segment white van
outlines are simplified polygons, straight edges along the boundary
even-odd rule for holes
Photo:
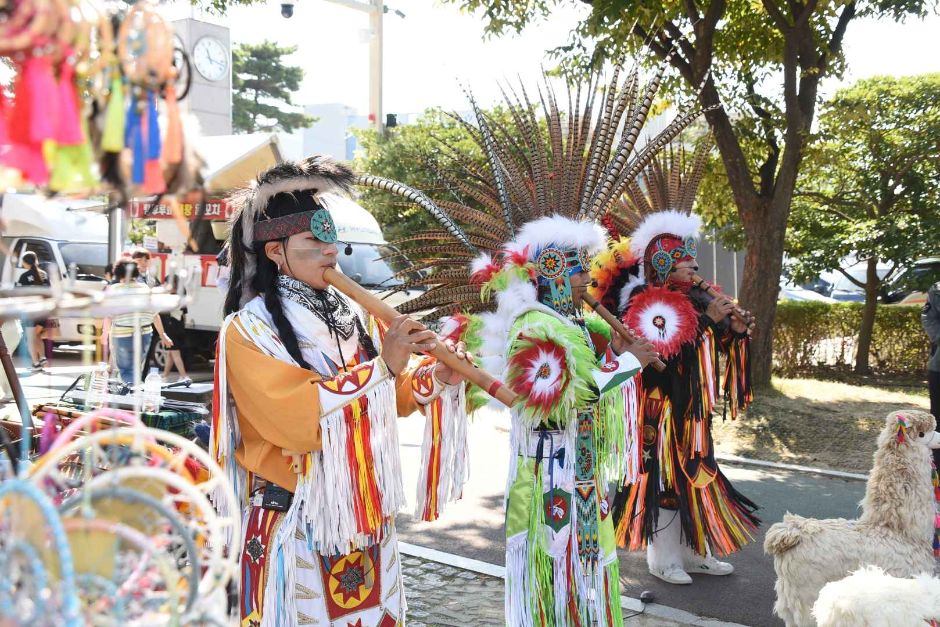
[[[48,198],[33,194],[5,193],[0,200],[0,243],[0,286],[11,289],[25,269],[21,262],[23,255],[30,251],[37,255],[40,267],[50,275],[55,271],[63,279],[72,268],[76,274],[77,286],[88,289],[104,289],[106,282],[104,277],[108,259],[108,221],[106,215],[87,209],[102,206],[102,202]],[[100,324],[89,320],[61,319],[57,343],[81,343],[88,332],[96,335],[100,333]]]

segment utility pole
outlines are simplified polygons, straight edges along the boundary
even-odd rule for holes
[[[383,18],[385,11],[384,0],[370,0],[366,1],[354,0],[326,0],[329,2],[357,10],[365,12],[369,15],[370,35],[369,102],[369,117],[374,129],[380,133],[383,131],[384,124],[382,106],[383,54]]]

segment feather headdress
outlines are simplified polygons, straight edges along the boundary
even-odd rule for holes
[[[663,63],[644,86],[637,65],[626,73],[618,66],[605,87],[598,72],[583,82],[566,83],[567,110],[563,112],[555,90],[546,76],[533,99],[525,87],[503,89],[506,116],[498,119],[483,113],[470,97],[475,123],[453,118],[466,129],[484,156],[482,165],[444,141],[442,162],[428,166],[451,197],[433,203],[426,195],[414,196],[385,185],[428,210],[444,228],[414,234],[395,242],[420,270],[431,269],[430,274],[403,284],[398,289],[429,288],[424,294],[398,307],[404,313],[427,312],[430,319],[458,311],[478,311],[486,307],[480,291],[518,289],[519,281],[525,281],[524,265],[547,243],[559,244],[559,238],[580,249],[597,251],[603,248],[604,232],[594,224],[657,153],[702,113],[700,109],[677,117],[638,151],[634,151],[666,68]]]
[[[645,283],[646,275],[651,270],[653,252],[650,245],[665,236],[681,250],[673,250],[678,255],[688,254],[689,241],[698,238],[701,222],[700,218],[692,213],[698,187],[702,180],[711,144],[704,140],[689,155],[682,145],[671,145],[648,164],[637,179],[628,185],[622,197],[612,205],[602,221],[614,237],[622,233],[629,235],[613,241],[608,252],[596,258],[591,272],[595,283],[592,295],[613,310],[623,310],[634,290]]]
[[[229,251],[231,270],[230,289],[241,289],[240,306],[244,306],[255,294],[250,286],[257,271],[257,255],[255,251],[255,228],[258,222],[267,218],[266,212],[269,203],[278,193],[293,194],[303,191],[310,192],[316,197],[323,194],[350,192],[356,176],[348,167],[327,156],[317,155],[298,161],[283,162],[260,173],[250,185],[233,193],[228,199],[234,209],[229,237],[226,245]]]
[[[638,179],[628,185],[621,200],[610,209],[618,229],[625,233],[631,233],[631,249],[636,257],[642,259],[651,241],[660,234],[670,233],[682,239],[697,237],[702,221],[692,211],[698,188],[702,180],[711,146],[710,142],[705,141],[700,143],[691,155],[687,155],[685,148],[680,145],[672,145],[649,163]]]

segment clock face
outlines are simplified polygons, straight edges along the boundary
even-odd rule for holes
[[[196,42],[193,51],[193,62],[200,75],[211,81],[219,81],[225,77],[229,68],[229,55],[223,43],[214,37],[203,37]]]

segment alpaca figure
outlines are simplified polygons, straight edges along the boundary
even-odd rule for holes
[[[934,570],[933,541],[935,530],[936,508],[931,468],[931,448],[940,448],[940,435],[935,431],[936,423],[930,414],[919,411],[896,411],[888,415],[885,427],[880,434],[873,467],[868,480],[860,518],[856,520],[836,519],[810,519],[787,513],[781,523],[774,524],[768,531],[764,544],[764,551],[774,557],[776,602],[773,610],[790,626],[815,626],[812,608],[824,584],[842,579],[863,566],[874,565],[895,577],[909,577]]]
[[[878,567],[869,566],[855,572],[847,578],[825,584],[813,608],[813,614],[820,627],[926,627],[932,621],[940,620],[940,580],[925,573],[910,579],[892,577]]]

